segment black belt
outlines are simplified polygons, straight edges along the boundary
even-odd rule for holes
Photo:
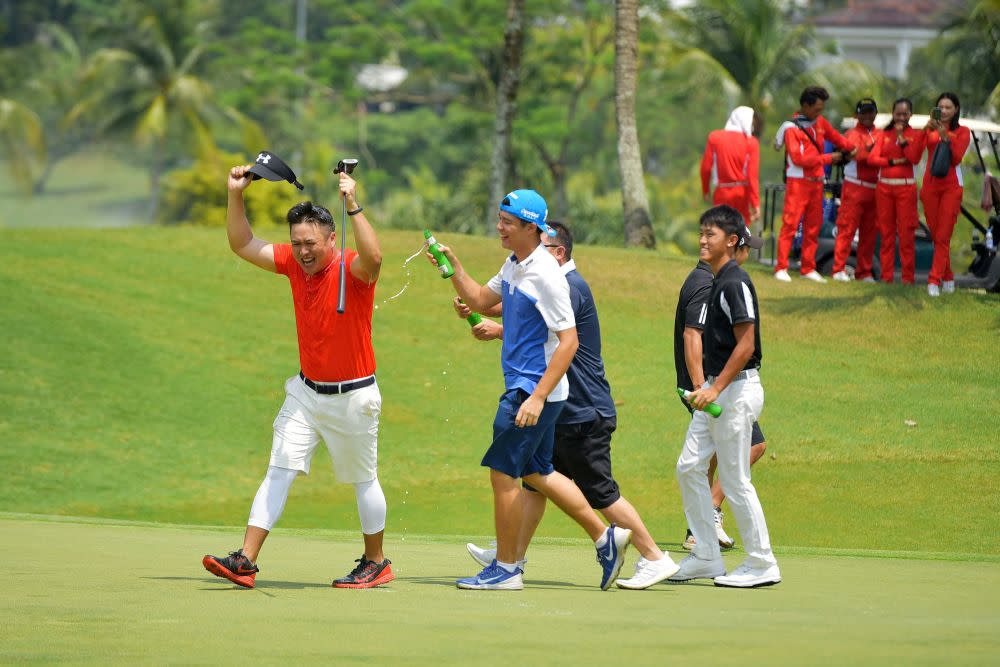
[[[300,371],[299,376],[303,381],[305,385],[317,393],[327,395],[343,394],[351,391],[369,386],[375,383],[376,379],[374,374],[368,377],[353,381],[337,383],[318,383],[313,381],[308,378]]]

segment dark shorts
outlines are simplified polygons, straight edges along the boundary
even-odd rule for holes
[[[482,459],[481,465],[516,478],[520,478],[535,473],[546,475],[554,471],[552,463],[555,423],[566,402],[546,402],[538,421],[534,426],[521,428],[515,426],[515,418],[522,403],[530,396],[523,389],[513,389],[501,395],[493,426],[493,441]]]
[[[555,428],[555,442],[553,458],[554,469],[574,481],[580,489],[592,508],[600,510],[609,507],[621,497],[619,487],[612,475],[610,448],[612,434],[616,428],[616,417],[606,419],[598,418],[590,422],[574,424],[557,424]],[[524,487],[533,490],[526,483]]]
[[[757,421],[755,421],[752,426],[751,447],[765,442],[765,437]],[[694,409],[681,397],[681,402],[692,416]]]

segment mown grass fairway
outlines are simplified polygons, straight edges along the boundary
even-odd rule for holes
[[[766,458],[753,470],[785,581],[773,589],[742,593],[692,585],[600,594],[591,549],[571,522],[550,509],[532,551],[526,592],[486,596],[454,590],[453,579],[475,572],[463,541],[493,530],[487,473],[478,466],[501,385],[499,347],[474,341],[448,305],[453,292],[420,257],[405,270],[401,262],[421,246],[420,232],[383,232],[384,264],[373,327],[383,401],[380,476],[389,503],[388,551],[400,578],[384,591],[331,591],[329,580],[346,572],[360,552],[353,490],[334,484],[327,453],[318,451],[311,476],[296,481],[284,517],[262,553],[260,589],[241,592],[201,570],[200,557],[237,548],[252,497],[267,465],[271,423],[283,396],[283,381],[299,367],[287,281],[244,264],[228,251],[224,230],[147,228],[80,230],[0,229],[0,469],[5,593],[0,598],[0,662],[216,662],[481,663],[511,658],[514,663],[911,664],[991,664],[998,647],[1000,460],[996,351],[1000,303],[995,295],[963,293],[931,302],[921,290],[875,285],[777,284],[764,270],[752,269],[763,311]],[[616,476],[662,546],[676,548],[685,527],[673,469],[688,419],[673,393],[672,323],[677,291],[695,260],[646,252],[580,246],[574,255],[599,304],[609,378],[620,409],[614,445]],[[505,257],[494,238],[442,237],[484,283]],[[93,522],[26,519],[20,514],[96,518]],[[280,242],[287,230],[275,227],[259,233]],[[172,524],[158,528],[127,521]]]
[[[327,584],[357,556],[356,540],[341,533],[277,534],[269,543],[256,590],[240,589],[201,570],[200,555],[235,544],[239,534],[216,529],[44,522],[0,516],[5,545],[6,592],[0,599],[0,662],[263,664],[495,664],[652,664],[889,665],[995,664],[1000,616],[994,601],[1000,590],[1000,568],[996,563],[886,558],[782,555],[783,584],[753,591],[720,590],[708,582],[657,586],[646,591],[599,591],[591,546],[581,540],[541,540],[531,548],[525,591],[470,592],[454,589],[453,579],[476,570],[460,537],[390,539],[387,546],[398,578],[386,587],[367,591],[334,590]],[[741,556],[732,553],[726,560],[734,565]]]

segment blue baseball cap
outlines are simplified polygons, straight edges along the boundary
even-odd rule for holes
[[[500,210],[509,213],[526,222],[534,223],[541,230],[551,236],[555,236],[557,232],[546,225],[547,213],[547,205],[543,197],[533,190],[514,190],[504,197],[499,206]]]

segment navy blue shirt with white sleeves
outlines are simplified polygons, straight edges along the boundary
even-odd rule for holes
[[[758,301],[755,289],[749,277],[735,260],[730,260],[715,276],[707,310],[703,336],[705,375],[719,376],[736,347],[736,340],[733,328],[738,323],[754,323],[754,351],[742,370],[759,368],[762,358]]]
[[[590,287],[576,269],[575,261],[571,260],[560,266],[570,287],[570,299],[576,323],[579,346],[567,372],[569,391],[565,406],[558,419],[558,424],[575,424],[591,422],[599,418],[607,419],[617,415],[606,376],[601,352],[602,348],[599,319],[595,302]]]

